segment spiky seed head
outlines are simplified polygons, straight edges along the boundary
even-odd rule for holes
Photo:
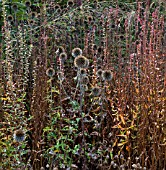
[[[97,75],[100,79],[102,76],[103,70],[101,69],[99,69],[96,74],[97,74]]]
[[[74,48],[72,51],[72,56],[75,57],[82,55],[82,49],[78,48]]]
[[[14,133],[13,137],[15,141],[20,142],[24,141],[25,137],[25,134],[23,130],[21,129],[17,130],[14,132]]]
[[[89,82],[89,77],[88,76],[84,76],[83,78],[82,76],[81,83],[87,85]]]
[[[86,75],[86,69],[82,69],[84,68],[80,69],[80,75],[82,76]]]
[[[77,56],[74,61],[75,68],[76,67],[81,69],[82,68],[87,68],[89,65],[89,60],[85,57],[81,55],[79,56]]]
[[[26,7],[30,7],[31,6],[31,2],[30,1],[26,1],[25,3]]]
[[[60,46],[58,48],[59,53],[61,53],[65,52],[65,51],[64,47]]]
[[[46,71],[46,75],[50,77],[53,77],[55,74],[55,70],[52,68],[48,68]]]
[[[12,7],[12,8],[15,13],[18,9],[18,8],[17,4],[13,4]]]
[[[60,8],[62,7],[58,4],[57,3],[54,7],[55,10],[59,8]]]
[[[67,55],[64,51],[63,53],[61,53],[59,57],[60,57],[60,60],[65,61],[67,59]]]
[[[89,15],[88,17],[87,15],[87,19],[90,23],[93,19],[93,16]]]
[[[96,86],[97,87],[93,87],[92,90],[92,95],[95,96],[99,96],[101,92],[101,89],[100,88]]]
[[[103,49],[102,47],[98,47],[97,51],[98,49],[98,53],[100,53],[104,50]]]
[[[71,7],[72,6],[74,5],[74,1],[72,0],[68,0],[67,5]]]
[[[8,15],[7,18],[8,21],[13,21],[13,16],[12,15]]]
[[[104,81],[108,81],[112,80],[113,76],[112,72],[109,70],[105,70],[104,72],[103,70],[102,77]]]

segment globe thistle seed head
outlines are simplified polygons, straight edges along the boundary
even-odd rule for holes
[[[88,76],[84,76],[83,78],[82,76],[81,83],[87,85],[89,82],[89,77]]]
[[[68,0],[67,5],[70,7],[74,5],[74,1],[72,0]]]
[[[14,132],[14,133],[13,137],[15,141],[20,142],[24,141],[25,137],[25,134],[23,130],[21,129],[17,130]]]
[[[17,4],[13,4],[12,7],[12,8],[15,13],[18,9],[18,8]]]
[[[48,68],[46,71],[46,75],[50,77],[53,77],[55,74],[55,70],[52,68]]]
[[[103,49],[102,47],[98,47],[97,51],[98,49],[98,53],[101,53]]]
[[[36,12],[32,12],[31,15],[32,18],[35,18],[36,16]]]
[[[57,9],[60,9],[62,7],[58,4],[57,3],[54,7],[55,11]]]
[[[101,91],[101,89],[100,88],[96,86],[97,87],[93,87],[92,90],[92,95],[95,96],[95,97],[100,95]]]
[[[93,16],[90,15],[88,16],[87,17],[88,22],[91,22],[93,20]]]
[[[64,51],[63,53],[61,53],[59,57],[60,57],[60,60],[65,61],[67,59],[67,55]]]
[[[102,76],[103,70],[101,69],[99,69],[96,74],[97,74],[97,75],[100,79]]]
[[[8,15],[7,18],[7,20],[11,22],[12,20],[13,22],[13,16],[12,15]]]
[[[85,76],[86,74],[86,70],[82,68],[81,70],[80,68],[80,74],[81,76]]]
[[[31,2],[30,1],[26,1],[25,4],[26,7],[30,7],[31,6]]]
[[[65,52],[65,51],[64,47],[60,46],[58,48],[59,53],[61,53]]]
[[[79,55],[81,56],[77,56],[74,61],[74,63],[75,67],[80,68],[87,68],[89,65],[89,61],[86,57]]]
[[[88,86],[86,84],[82,84],[80,88],[80,90],[87,91],[88,91]]]
[[[58,75],[58,79],[62,82],[65,78],[64,77],[64,73],[62,72],[58,72],[57,75]]]
[[[74,48],[72,51],[72,56],[75,57],[82,55],[82,49],[78,48]]]
[[[112,72],[109,70],[105,70],[104,72],[103,70],[102,77],[104,81],[108,81],[112,80],[113,76]]]

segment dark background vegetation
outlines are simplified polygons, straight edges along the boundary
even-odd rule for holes
[[[32,1],[2,0],[0,4],[0,121],[0,169],[7,170],[14,170],[18,169],[25,170],[53,170],[62,169],[72,170],[76,169],[91,170],[119,169],[124,170],[133,169],[164,170],[166,154],[165,148],[166,140],[165,87],[166,83],[165,62],[165,47],[166,43],[165,26],[165,4],[163,0],[131,1],[127,0],[107,1],[84,0],[70,1],[36,0]],[[80,69],[74,64],[75,58],[71,52],[76,48],[80,48],[89,62],[89,66],[83,70],[84,74],[82,76]],[[111,72],[112,80],[102,77],[105,71]],[[62,52],[66,55],[68,59],[61,59]],[[81,81],[86,75],[88,82]],[[93,91],[96,87],[100,92]],[[102,76],[98,74],[102,69]]]

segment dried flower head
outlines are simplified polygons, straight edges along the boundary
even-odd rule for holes
[[[72,6],[74,5],[74,1],[72,0],[68,0],[67,5],[71,7]]]
[[[79,48],[74,48],[72,51],[72,56],[75,57],[82,55],[82,50]]]
[[[93,87],[92,90],[92,95],[95,96],[99,96],[101,92],[101,89],[100,88],[96,86],[97,87]]]
[[[46,75],[50,77],[53,77],[55,74],[55,70],[52,68],[48,68],[46,71]]]
[[[104,72],[103,70],[102,77],[104,81],[108,81],[112,80],[113,76],[112,72],[109,70],[105,70]]]
[[[20,142],[24,141],[25,137],[25,134],[23,130],[21,129],[17,130],[14,132],[14,133],[13,137],[15,141]]]
[[[83,78],[82,76],[81,83],[87,85],[89,82],[89,77],[88,76],[84,76]]]
[[[59,4],[55,4],[54,8],[55,10],[61,8]]]
[[[86,57],[79,55],[81,56],[77,56],[74,61],[74,63],[75,67],[80,68],[87,68],[89,65],[89,61]]]
[[[8,15],[7,18],[8,21],[13,21],[13,16],[12,15]]]
[[[96,73],[99,78],[103,77],[102,76],[103,70],[101,69],[99,69]]]
[[[82,76],[86,75],[86,69],[82,69],[84,68],[80,69],[80,75]]]
[[[65,52],[65,51],[64,47],[60,46],[58,48],[58,52],[61,53]]]
[[[58,72],[57,75],[58,75],[58,79],[62,82],[65,78],[64,77],[64,73],[62,72]]]
[[[60,60],[65,61],[67,59],[67,55],[64,51],[63,53],[61,53],[59,57],[60,57]]]
[[[13,4],[12,7],[12,8],[15,13],[18,9],[18,8],[17,4]]]
[[[30,1],[26,1],[25,3],[26,7],[30,7],[31,6],[31,2]]]
[[[88,22],[91,22],[93,20],[93,16],[90,15],[88,16],[87,17]]]

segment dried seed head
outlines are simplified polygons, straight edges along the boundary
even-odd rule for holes
[[[65,61],[67,59],[67,55],[64,51],[63,53],[61,53],[59,57],[60,57],[60,60]]]
[[[87,68],[89,65],[89,61],[86,57],[79,55],[81,56],[77,56],[74,61],[74,63],[75,67],[80,68]]]
[[[17,4],[13,4],[12,7],[12,8],[15,13],[18,9],[18,8]]]
[[[68,0],[67,5],[71,7],[72,6],[74,5],[74,1],[72,0]]]
[[[30,1],[26,1],[25,3],[26,7],[30,7],[31,6],[31,2]]]
[[[61,53],[65,52],[65,51],[64,47],[60,46],[58,48],[58,52]]]
[[[84,76],[85,74],[86,76],[86,70],[84,69],[80,69],[80,75]]]
[[[55,74],[55,70],[52,68],[48,68],[46,71],[46,75],[50,77],[53,77]]]
[[[18,129],[20,130],[16,130],[14,133],[14,137],[13,135],[15,141],[20,142],[24,141],[25,137],[25,134],[23,130],[22,129]]]
[[[104,81],[108,81],[112,80],[113,76],[112,72],[109,70],[105,70],[104,72],[103,70],[102,77]]]
[[[82,50],[79,48],[74,48],[72,51],[72,56],[75,57],[82,55]]]
[[[13,16],[12,15],[8,15],[7,18],[8,21],[13,21]]]
[[[83,78],[82,76],[81,83],[87,85],[89,83],[89,79],[88,76],[84,76]]]
[[[96,86],[97,87],[93,87],[92,90],[92,95],[95,96],[99,96],[101,91],[101,89],[100,88]]]
[[[99,69],[96,73],[99,78],[103,77],[102,76],[103,70],[101,69]]]

